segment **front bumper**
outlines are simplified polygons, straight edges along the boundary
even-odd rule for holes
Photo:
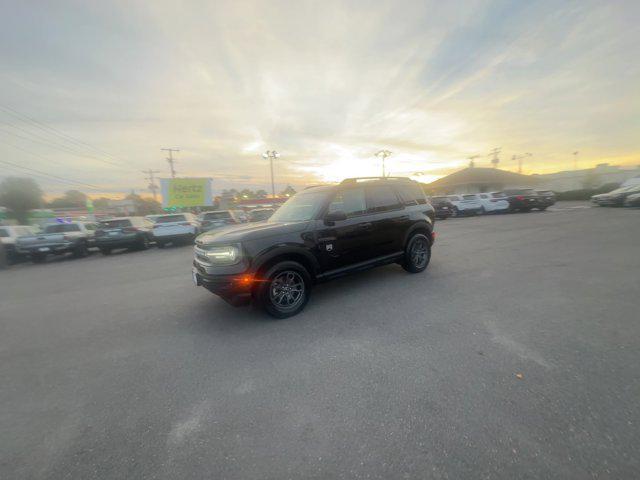
[[[27,255],[34,254],[60,254],[72,251],[75,246],[75,244],[68,242],[56,244],[38,245],[30,245],[26,246],[22,245],[16,245],[16,252]]]
[[[204,267],[196,261],[193,262],[192,274],[194,282],[197,286],[202,286],[211,292],[219,296],[232,305],[236,306],[245,305],[249,303],[251,299],[252,291],[255,281],[252,275],[247,273],[219,275],[207,273]]]

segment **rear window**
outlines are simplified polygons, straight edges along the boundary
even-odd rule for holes
[[[476,195],[463,195],[463,199],[468,200],[475,200],[477,199]]]
[[[119,219],[117,220],[112,220],[100,222],[100,228],[120,228],[133,226],[130,220],[128,219]]]
[[[398,186],[397,190],[400,197],[403,203],[408,206],[413,205],[426,203],[426,198],[422,189],[419,185],[411,183],[410,184],[402,185]]]
[[[449,200],[454,201],[459,201],[460,199],[460,197],[456,195],[452,195],[448,197]]]
[[[367,187],[367,210],[372,213],[392,210],[400,208],[401,205],[394,191],[390,186],[384,185],[380,185],[378,186],[373,186]]]
[[[155,219],[155,224],[162,223],[182,222],[186,221],[186,217],[183,215],[165,215],[167,216],[162,216]]]
[[[79,225],[75,224],[52,224],[54,225],[49,225],[45,227],[44,233],[57,233],[76,232],[80,231]]]
[[[490,195],[494,198],[501,198],[505,197],[505,194],[502,192],[495,192]]]
[[[507,195],[528,195],[535,194],[535,191],[532,189],[509,189],[511,190],[506,190],[503,192]]]
[[[213,212],[205,213],[203,217],[204,220],[212,220],[223,219],[227,219],[231,218],[231,214],[227,211],[222,211],[220,212]]]
[[[6,238],[10,236],[8,229],[0,228],[0,238]]]

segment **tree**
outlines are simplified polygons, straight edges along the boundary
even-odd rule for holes
[[[42,207],[42,197],[43,193],[36,181],[31,178],[15,177],[9,177],[0,182],[0,204],[12,211],[17,221],[21,224],[26,224],[29,210]]]
[[[81,208],[86,206],[87,195],[77,190],[70,190],[65,192],[63,196],[55,199],[48,203],[48,206],[52,208]]]
[[[251,199],[255,198],[255,194],[252,190],[248,189],[243,189],[240,193],[240,197],[244,199]]]
[[[291,196],[295,195],[296,191],[292,186],[288,185],[287,186],[279,195],[282,196]]]
[[[126,199],[133,200],[136,214],[142,216],[153,214],[157,214],[162,213],[162,208],[160,203],[150,198],[144,198],[132,192],[131,194],[127,195]]]

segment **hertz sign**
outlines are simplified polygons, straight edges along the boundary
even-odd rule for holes
[[[174,178],[170,179],[161,179],[162,205],[165,209],[175,207],[177,208],[186,207],[211,206],[213,203],[211,185],[211,179],[207,178]]]

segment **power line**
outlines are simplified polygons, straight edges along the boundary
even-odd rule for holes
[[[55,175],[35,169],[15,164],[4,160],[0,160],[0,164],[1,163],[11,166],[15,168],[26,170],[32,172],[61,181],[68,183],[80,185],[96,190],[101,190],[100,188],[94,185],[89,184],[69,179]]]
[[[99,158],[74,151],[66,145],[56,143],[56,142],[48,138],[39,135],[11,124],[6,124],[11,127],[17,129],[30,135],[33,135],[38,138],[30,138],[5,129],[0,129],[0,131],[21,139],[33,142],[36,142],[51,148],[58,149],[59,151],[73,155],[77,157],[96,160],[116,167],[125,171],[125,168],[119,165]]]
[[[118,162],[122,166],[127,163],[105,151],[98,148],[88,143],[71,136],[55,128],[38,121],[9,107],[0,105],[0,109],[26,123],[30,123],[38,129],[53,132],[50,133],[67,141],[83,147],[91,149]],[[111,163],[105,160],[100,160],[109,163]]]

